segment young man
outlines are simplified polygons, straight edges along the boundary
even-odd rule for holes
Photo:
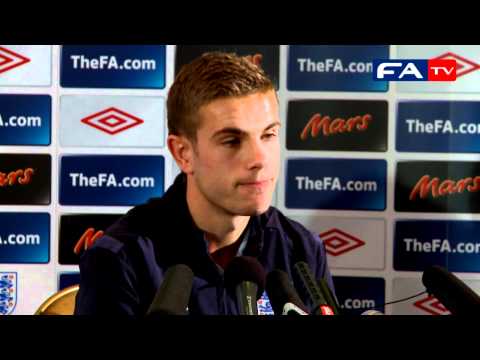
[[[256,257],[267,273],[275,269],[286,271],[293,278],[293,266],[298,260],[307,262],[317,279],[326,278],[333,291],[333,286],[323,245],[319,238],[299,224],[287,218],[270,204],[279,173],[280,161],[279,129],[281,125],[276,94],[272,83],[261,69],[246,58],[224,53],[207,53],[182,68],[170,89],[167,102],[169,135],[167,140],[169,150],[182,172],[162,198],[154,199],[129,211],[83,254],[80,265],[81,281],[76,303],[76,314],[125,314],[142,316],[146,313],[163,278],[165,272],[170,266],[181,263],[189,266],[195,274],[188,310],[192,314],[239,314],[235,293],[225,288],[223,271],[234,257],[242,255]],[[310,307],[306,294],[301,294],[302,300]]]

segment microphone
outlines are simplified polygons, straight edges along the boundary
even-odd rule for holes
[[[435,265],[425,270],[422,276],[422,282],[426,288],[428,293],[435,296],[453,315],[480,315],[480,297],[470,288],[463,282],[454,275],[442,267]]]
[[[385,314],[377,310],[376,310],[370,309],[372,310],[367,310],[361,313],[360,315],[385,315]]]
[[[312,315],[333,315],[337,314],[332,307],[326,300],[325,292],[320,288],[315,280],[313,275],[309,267],[306,262],[300,261],[302,262],[298,262],[293,266],[300,278],[304,288],[305,288],[313,305]]]
[[[248,256],[242,256],[233,258],[226,268],[224,274],[226,287],[235,290],[237,301],[239,305],[239,310],[241,315],[258,315],[257,301],[263,293],[265,286],[265,271],[256,258]]]
[[[273,270],[266,276],[266,291],[271,303],[275,315],[308,315],[306,307],[300,298],[289,278],[287,273],[281,270]]]
[[[150,306],[146,314],[148,316],[173,315],[187,315],[188,313],[187,308],[191,293],[194,275],[192,270],[186,265],[182,264],[178,264],[170,267],[165,273],[164,280],[157,291],[153,301]]]
[[[321,291],[324,295],[328,305],[332,307],[334,314],[340,314],[340,307],[327,282],[325,278],[321,278],[317,283]]]

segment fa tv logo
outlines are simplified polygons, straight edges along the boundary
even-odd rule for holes
[[[457,62],[453,59],[412,60],[412,59],[392,60],[373,60],[373,78],[377,81],[455,81],[457,77]]]

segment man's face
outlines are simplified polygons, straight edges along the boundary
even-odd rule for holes
[[[272,196],[278,176],[280,160],[279,128],[280,123],[277,99],[274,90],[263,93],[258,93],[238,98],[218,99],[199,109],[199,127],[197,131],[197,139],[192,160],[192,172],[193,184],[208,203],[230,214],[247,216],[259,214],[265,212],[270,205]]]

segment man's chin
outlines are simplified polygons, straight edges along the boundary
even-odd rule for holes
[[[258,206],[259,205],[246,207],[238,210],[237,214],[243,216],[255,216],[260,215],[264,213],[269,209],[270,205],[271,204],[264,204],[266,205]]]

